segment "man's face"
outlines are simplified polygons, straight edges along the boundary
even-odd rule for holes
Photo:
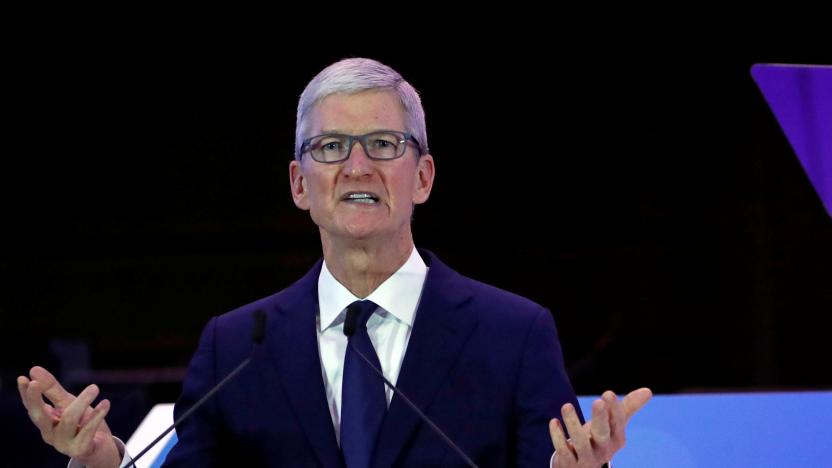
[[[433,158],[429,155],[419,156],[415,144],[409,144],[404,156],[391,160],[370,160],[359,142],[353,145],[349,158],[345,161],[331,164],[315,162],[309,154],[303,154],[301,161],[290,162],[290,179],[294,202],[299,208],[310,211],[311,218],[319,226],[323,240],[398,241],[410,236],[410,221],[414,204],[425,203],[430,193],[434,175]],[[406,131],[404,110],[396,94],[391,91],[367,91],[354,94],[333,94],[320,101],[309,114],[305,137],[328,133],[360,135],[379,130]],[[349,194],[369,193],[373,201],[351,199]]]

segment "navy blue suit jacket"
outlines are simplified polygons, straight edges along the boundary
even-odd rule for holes
[[[475,281],[456,273],[427,251],[420,251],[429,269],[397,385],[481,467],[547,467],[553,448],[547,426],[565,402],[578,403],[565,371],[554,321],[548,310],[524,298]],[[195,466],[343,467],[343,462],[328,409],[316,335],[317,281],[321,266],[320,260],[305,276],[285,290],[210,320],[205,328],[189,369],[175,412],[181,414],[252,352],[251,337],[254,310],[263,309],[267,318],[265,342],[254,349],[252,363],[177,430],[179,441],[170,452],[164,467]],[[465,466],[462,460],[401,400],[393,396],[374,455],[374,467]]]

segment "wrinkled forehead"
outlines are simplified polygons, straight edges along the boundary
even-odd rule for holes
[[[393,90],[365,90],[357,93],[336,93],[328,95],[316,103],[309,112],[304,123],[304,137],[331,132],[354,134],[361,134],[376,130],[388,130],[409,131],[406,127],[406,112],[398,96]]]

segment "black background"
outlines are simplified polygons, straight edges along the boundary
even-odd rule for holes
[[[830,388],[827,345],[832,307],[832,224],[748,71],[755,62],[831,63],[827,43],[805,36],[777,37],[755,32],[711,34],[707,28],[676,34],[660,31],[507,34],[499,28],[439,38],[415,37],[408,41],[310,41],[311,30],[285,37],[268,34],[242,39],[219,30],[161,40],[150,31],[127,36],[84,32],[21,35],[6,56],[4,153],[0,173],[3,191],[0,267],[0,384],[4,397],[3,414],[25,422],[13,379],[36,363],[60,371],[61,362],[50,348],[58,339],[87,344],[94,371],[157,369],[103,386],[115,403],[111,423],[125,435],[151,403],[176,398],[179,370],[187,364],[202,326],[210,317],[282,289],[303,274],[321,254],[316,227],[290,201],[287,170],[292,154],[297,96],[319,69],[343,57],[368,55],[396,68],[422,93],[437,176],[431,201],[417,209],[413,228],[417,245],[431,250],[462,273],[531,298],[554,312],[574,386],[582,394],[647,385],[659,392]],[[367,22],[343,23],[348,37],[366,32]],[[174,377],[153,377],[166,368]]]

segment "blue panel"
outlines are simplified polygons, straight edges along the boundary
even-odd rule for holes
[[[796,392],[787,393],[680,395],[657,395],[631,420],[627,434],[627,445],[614,459],[614,468],[643,467],[799,467],[832,466],[832,459],[828,450],[832,437],[832,392]],[[581,397],[579,401],[585,414],[589,417],[594,397]]]
[[[678,395],[657,395],[630,421],[627,433],[627,445],[614,459],[614,468],[661,467],[687,468],[692,467],[809,467],[832,466],[832,460],[828,450],[832,437],[832,392],[794,392],[788,393]],[[177,439],[175,433],[150,467],[158,468]],[[586,416],[591,416],[591,403],[597,397],[580,397],[579,401]]]

